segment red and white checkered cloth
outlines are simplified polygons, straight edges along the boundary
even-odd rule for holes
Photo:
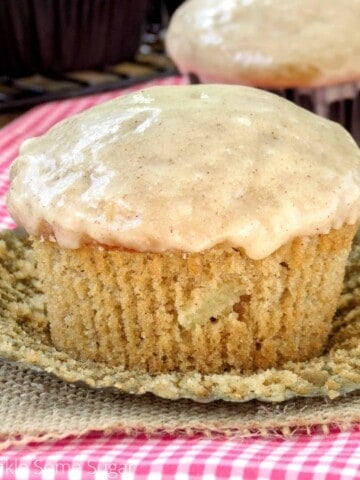
[[[254,438],[236,441],[203,438],[199,436],[191,438],[166,437],[162,438],[130,437],[118,434],[107,437],[100,433],[94,433],[78,438],[71,438],[17,447],[12,445],[0,453],[0,478],[22,480],[83,480],[129,479],[170,480],[201,479],[205,480],[228,479],[321,480],[351,480],[360,479],[360,428],[355,426],[352,432],[344,433],[333,431],[327,435],[297,435],[290,439],[272,439]],[[0,229],[13,227],[14,223],[8,215],[5,204],[5,196],[9,185],[8,172],[10,164],[17,154],[19,146],[24,139],[42,134],[60,120],[120,94],[128,93],[131,89],[87,97],[56,102],[36,107],[4,128],[0,130]],[[149,82],[147,86],[155,84],[178,84],[187,83],[182,77]]]
[[[18,447],[13,447],[0,453],[0,478],[23,480],[104,480],[108,479],[127,480],[201,480],[214,480],[218,479],[249,480],[253,479],[266,480],[354,480],[360,478],[360,432],[355,433],[333,433],[327,436],[297,436],[289,440],[278,439],[268,440],[256,438],[239,441],[212,440],[199,437],[189,438],[150,438],[143,437],[133,438],[118,434],[107,437],[100,434],[92,433],[77,439],[71,438]]]

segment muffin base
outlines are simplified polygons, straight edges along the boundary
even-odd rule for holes
[[[345,226],[326,235],[297,238],[291,243],[282,247],[264,260],[257,261],[249,259],[242,251],[219,246],[202,253],[187,254],[179,252],[159,254],[130,252],[90,245],[75,250],[61,249],[53,242],[34,240],[33,244],[38,263],[38,269],[48,301],[47,305],[52,343],[59,349],[81,360],[91,360],[140,372],[156,373],[196,371],[200,373],[221,373],[232,370],[253,371],[281,365],[287,360],[300,361],[319,355],[323,350],[341,289],[346,261],[356,226]]]
[[[40,370],[48,372],[67,382],[84,385],[94,388],[137,394],[151,393],[157,396],[169,399],[189,398],[198,402],[208,402],[220,399],[235,402],[245,402],[255,399],[268,402],[282,402],[292,397],[326,396],[319,401],[329,404],[328,400],[360,389],[360,281],[358,272],[360,267],[360,246],[357,237],[348,261],[342,294],[339,300],[337,311],[332,323],[332,328],[325,355],[303,362],[288,362],[278,369],[270,369],[247,375],[233,371],[219,375],[202,375],[195,372],[181,373],[177,372],[154,375],[141,373],[116,367],[110,367],[98,362],[74,360],[71,356],[54,348],[49,335],[48,327],[49,319],[46,312],[46,298],[40,290],[33,250],[27,238],[15,232],[0,232],[0,357],[34,368],[37,376]],[[150,396],[152,405],[157,400]],[[255,407],[258,412],[258,404],[251,402]],[[137,401],[136,397],[132,397],[131,402]],[[229,404],[224,404],[224,408],[230,408]],[[214,408],[220,403],[216,401]]]

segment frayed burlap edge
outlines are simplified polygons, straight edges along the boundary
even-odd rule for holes
[[[81,434],[93,430],[109,432],[120,431],[129,434],[165,434],[190,435],[201,433],[210,436],[236,437],[289,435],[297,431],[310,432],[315,428],[326,433],[330,424],[344,430],[360,420],[360,394],[354,392],[360,388],[360,248],[355,245],[347,270],[347,274],[327,354],[308,362],[286,364],[282,369],[274,369],[247,376],[235,372],[222,375],[177,374],[153,376],[121,371],[91,362],[78,362],[52,347],[47,331],[47,321],[44,312],[44,298],[37,280],[31,248],[26,240],[7,231],[0,239],[0,353],[3,358],[17,362],[16,366],[5,359],[0,365],[0,380],[2,384],[2,406],[0,410],[0,447],[13,443],[43,440]],[[186,397],[202,402],[218,400],[205,405],[193,402]],[[184,399],[175,401],[153,397],[149,392],[168,399]],[[82,388],[81,384],[101,388],[97,389]],[[256,400],[284,403],[261,403]],[[144,395],[127,395],[118,391],[131,393]],[[298,398],[318,395],[320,398]],[[228,404],[219,398],[236,402]],[[69,382],[65,383],[57,379],[54,375]]]
[[[263,403],[256,401],[244,403],[231,403],[220,401],[202,404],[185,399],[174,401],[157,398],[152,395],[133,396],[108,390],[90,389],[66,383],[50,375],[4,361],[0,361],[0,380],[2,387],[2,401],[0,405],[0,448],[5,448],[9,445],[63,438],[70,435],[79,436],[91,431],[101,431],[107,434],[119,432],[131,435],[167,435],[190,436],[200,434],[213,438],[237,439],[260,436],[269,438],[288,437],[298,434],[328,433],[330,428],[335,427],[343,431],[353,427],[354,422],[360,422],[360,394],[354,393],[331,401],[325,398],[317,398],[307,399],[299,398],[277,404]]]

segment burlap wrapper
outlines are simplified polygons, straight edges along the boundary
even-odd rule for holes
[[[187,434],[203,433],[210,436],[241,437],[256,435],[289,435],[299,431],[309,433],[315,430],[326,432],[333,425],[345,430],[360,420],[360,246],[355,244],[349,261],[343,290],[326,354],[307,362],[288,363],[280,369],[273,369],[246,376],[234,372],[222,375],[172,374],[153,376],[124,371],[89,362],[79,362],[54,349],[48,336],[45,300],[38,282],[31,248],[26,239],[8,232],[0,237],[0,340],[2,400],[0,404],[0,446],[4,447],[12,443],[34,441],[82,434],[91,430],[99,430],[107,432],[122,431],[128,434]]]

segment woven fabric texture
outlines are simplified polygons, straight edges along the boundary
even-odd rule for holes
[[[69,480],[188,480],[223,480],[227,479],[238,480],[246,479],[273,480],[357,480],[360,475],[360,431],[351,433],[332,432],[328,435],[298,436],[286,440],[253,438],[240,440],[215,440],[197,436],[191,437],[151,437],[141,436],[134,438],[121,434],[106,436],[93,432],[80,438],[74,437],[46,442],[40,445],[17,446],[0,453],[0,474],[2,478],[11,479],[48,480],[52,479]]]
[[[2,401],[0,407],[0,448],[12,444],[60,438],[70,435],[79,435],[93,431],[104,431],[108,434],[121,431],[131,435],[147,434],[155,436],[170,434],[193,436],[200,433],[208,437],[217,438],[270,437],[289,437],[301,433],[307,434],[320,432],[327,433],[334,427],[344,430],[349,429],[354,420],[360,421],[360,395],[353,394],[331,401],[322,398],[312,399],[297,399],[277,404],[266,404],[254,401],[241,404],[218,401],[203,405],[189,400],[174,401],[156,398],[151,395],[137,396],[122,394],[108,390],[96,390],[65,383],[48,374],[1,361],[0,366],[0,381],[2,388]]]

